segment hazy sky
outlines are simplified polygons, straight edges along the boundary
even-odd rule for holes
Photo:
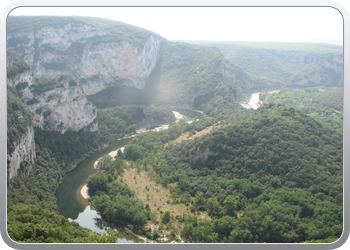
[[[152,31],[168,39],[191,40],[220,40],[243,41],[310,41],[316,39],[331,39],[342,40],[343,36],[343,20],[341,15],[336,9],[329,7],[111,7],[107,8],[97,7],[75,7],[71,8],[65,7],[54,7],[49,8],[39,7],[22,7],[12,11],[9,15],[68,15],[91,16],[102,17],[119,21],[138,26]]]

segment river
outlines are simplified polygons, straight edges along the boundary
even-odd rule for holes
[[[101,233],[105,232],[110,227],[100,219],[101,218],[97,211],[95,211],[90,203],[80,195],[81,188],[85,185],[88,179],[89,175],[93,174],[97,172],[93,165],[99,158],[108,153],[122,147],[128,143],[133,138],[127,138],[116,141],[107,147],[95,153],[85,160],[77,165],[77,167],[63,176],[61,183],[56,191],[56,196],[59,209],[59,213],[70,220],[78,223],[82,226]],[[143,241],[129,234],[127,234],[122,230],[118,230],[119,233],[118,238],[118,243],[138,243]],[[187,110],[175,109],[171,109],[187,117],[182,118],[192,119],[203,115],[196,112]],[[151,129],[157,131],[168,128],[167,126],[163,126],[157,128]]]
[[[260,97],[260,92],[255,92],[257,93],[252,93],[248,102],[240,102],[240,103],[244,108],[251,109],[257,109],[259,108],[261,104],[259,99]]]

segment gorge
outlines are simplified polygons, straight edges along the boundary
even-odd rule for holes
[[[90,183],[89,195],[102,221],[121,226],[133,224],[135,232],[155,241],[163,231],[171,241],[202,242],[302,242],[316,240],[332,240],[340,235],[342,228],[342,106],[343,67],[342,47],[319,44],[274,44],[262,43],[170,41],[153,32],[123,23],[100,18],[82,17],[61,17],[9,16],[7,30],[7,145],[8,211],[13,212],[23,203],[33,205],[74,220],[87,216],[92,230],[96,229],[93,218],[96,214],[80,195],[81,186]],[[123,181],[125,171],[139,173],[134,176],[135,185],[140,173],[151,179],[154,186],[160,185],[168,190],[167,204],[183,204],[184,214],[168,211],[152,202],[153,197],[141,200],[140,195]],[[97,172],[92,164],[103,155],[124,146],[126,150]],[[251,105],[252,109],[244,109],[239,103],[249,98],[254,100]],[[172,110],[190,118],[190,122],[178,121]],[[20,229],[16,228],[19,224],[8,222],[12,238]],[[147,131],[163,125],[164,130]],[[129,204],[129,213],[125,212],[124,204]],[[281,90],[272,97],[271,90]],[[39,241],[38,234],[29,240]],[[15,238],[21,242],[27,238]],[[148,193],[146,186],[142,193]]]

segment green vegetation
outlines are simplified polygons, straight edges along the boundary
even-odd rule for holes
[[[335,87],[336,88],[322,87],[313,87],[315,88],[299,89],[284,89],[276,93],[269,93],[267,92],[261,93],[260,98],[262,100],[266,103],[280,103],[293,108],[303,111],[308,114],[315,119],[321,122],[329,125],[336,129],[342,131],[343,127],[343,88]]]
[[[11,66],[7,67],[7,77],[10,78],[20,74],[26,71],[31,69],[31,68],[28,64],[23,61],[18,59],[18,58],[12,56],[8,53],[7,52],[7,57],[11,56],[12,61],[13,59],[13,63]]]
[[[213,90],[202,96],[203,100],[197,98],[193,104],[196,109],[203,103],[209,102],[215,96],[214,89],[217,85],[221,88],[228,90],[226,94],[233,98],[242,92],[241,86],[234,86],[223,74],[219,69],[223,65],[219,65],[223,62],[228,69],[232,66],[225,61],[221,53],[216,48],[194,45],[183,43],[171,43],[165,40],[162,44],[162,55],[160,68],[156,69],[156,74],[158,70],[158,75],[153,76],[153,82],[147,84],[152,86],[156,84],[157,88],[154,87],[153,98],[154,103],[162,105],[187,104],[191,102],[190,98],[202,88],[203,90],[203,83]],[[230,69],[234,72],[236,70]]]
[[[108,235],[104,234],[102,235],[85,228],[79,226],[79,224],[75,222],[70,222],[61,215],[54,214],[48,210],[42,209],[32,205],[18,204],[7,209],[7,227],[9,236],[15,241],[21,243],[113,243],[117,242],[117,232],[110,230]]]
[[[59,165],[54,158],[50,157],[48,150],[42,149],[36,145],[36,156],[34,165],[30,171],[30,175],[25,180],[21,180],[19,176],[18,176],[11,180],[12,189],[7,190],[7,208],[9,209],[13,206],[20,203],[35,205],[40,208],[47,209],[53,212],[58,212],[58,208],[56,203],[56,199],[54,194],[62,176],[62,171]]]
[[[148,107],[148,119],[143,112],[146,108],[145,106],[127,105],[116,107],[102,110],[98,110],[97,119],[99,128],[97,132],[71,131],[66,131],[63,135],[57,131],[47,131],[36,128],[35,131],[35,140],[36,144],[43,148],[47,149],[60,165],[63,172],[68,171],[70,167],[87,157],[93,152],[99,150],[102,146],[107,145],[116,140],[134,132],[138,128],[138,124],[144,119],[152,120],[155,122],[164,122],[164,120],[169,119],[170,121],[170,112],[166,109],[154,107]]]
[[[44,208],[56,213],[58,212],[57,201],[54,194],[62,176],[66,172],[75,164],[101,147],[128,133],[134,132],[142,118],[145,118],[143,111],[146,107],[145,106],[129,106],[117,107],[110,109],[100,110],[97,118],[101,127],[99,131],[94,133],[81,131],[76,132],[68,131],[63,135],[55,131],[45,131],[35,128],[36,156],[34,165],[29,173],[31,173],[26,179],[22,180],[18,177],[11,180],[12,189],[8,190],[7,195],[7,206],[9,212],[17,204],[21,203],[34,205],[38,208]],[[133,194],[131,190],[126,186],[121,186],[114,182],[107,186],[110,192],[115,191],[119,188],[124,189],[121,194],[125,196],[121,198],[123,202],[116,201],[114,196],[108,204],[112,205],[114,210],[121,209],[126,213],[128,207],[133,207],[140,216],[128,212],[122,219],[135,224],[142,224],[148,215],[144,216],[143,206],[137,199],[132,198]],[[109,239],[100,236],[84,234],[84,239],[77,238],[73,240],[76,234],[72,233],[72,238],[68,238],[60,233],[55,239],[51,234],[51,229],[45,229],[46,234],[42,237],[34,233],[23,236],[20,230],[29,226],[22,222],[16,222],[15,234],[10,236],[16,240],[26,242],[103,242]],[[8,89],[8,114],[9,120],[15,125],[20,126],[24,122],[17,121],[13,107],[17,103],[21,108],[25,107],[16,95],[16,91],[12,89]],[[148,118],[156,122],[161,121],[164,117],[169,116],[169,111],[161,108],[148,108]],[[96,205],[100,205],[101,212],[105,200],[99,199],[99,195],[95,195]],[[26,108],[22,111],[28,113],[28,121],[32,122],[32,115]],[[120,223],[119,219],[109,219],[114,223]],[[14,134],[14,130],[15,126],[12,126],[11,135]],[[126,204],[126,207],[119,207],[119,204]],[[11,212],[16,213],[19,211],[15,209]],[[109,209],[103,216],[108,212],[113,211]],[[37,227],[41,230],[41,224]],[[8,136],[8,141],[12,138]],[[77,224],[73,227],[77,228]]]
[[[88,100],[92,102],[98,109],[102,109],[111,107],[127,105],[144,105],[148,103],[146,101],[142,91],[134,87],[120,86],[115,86],[103,90],[93,95],[87,96]]]
[[[114,162],[110,156],[102,158],[103,163],[100,164],[100,170],[94,175],[90,176],[86,186],[89,188],[89,194],[95,206],[101,214],[102,218],[106,221],[118,226],[126,226],[127,222],[137,226],[142,226],[146,223],[146,219],[150,219],[150,209],[145,209],[142,201],[134,197],[134,192],[126,184],[122,184],[117,178],[123,174],[123,170],[126,166],[123,160],[119,158]]]
[[[35,76],[35,84],[34,84],[29,87],[33,88],[33,93],[36,94],[40,94],[49,91],[58,87],[62,87],[63,86],[61,82],[56,79],[49,79],[45,77],[41,77]],[[60,77],[59,79],[61,79]]]
[[[13,186],[12,190],[8,190],[8,207],[19,203],[32,204],[42,208],[49,209],[56,212],[58,211],[56,201],[54,194],[62,175],[69,170],[75,164],[87,157],[93,152],[99,150],[103,145],[108,144],[129,133],[134,132],[142,117],[144,107],[134,106],[122,106],[98,111],[98,120],[100,129],[96,132],[72,131],[67,131],[63,135],[56,131],[45,131],[35,127],[36,158],[34,166],[31,171],[31,175],[27,177],[24,181],[19,180],[10,180]],[[21,121],[15,121],[15,114],[12,110],[8,110],[8,117],[12,119],[12,124],[17,124],[19,129],[15,130],[15,125],[8,130],[8,150],[11,150],[12,141],[17,138],[12,136],[19,136],[21,125]],[[160,108],[149,108],[148,115],[155,121],[161,119],[170,112]],[[8,90],[9,103],[8,108],[12,108],[12,97],[16,94],[12,91]],[[28,118],[33,116],[26,108]],[[18,105],[23,105],[17,97]],[[32,122],[31,118],[27,120]]]
[[[145,133],[133,139],[125,148],[125,157],[133,161],[146,160],[155,169],[157,182],[165,186],[172,183],[172,196],[177,197],[184,202],[191,202],[196,211],[207,210],[213,221],[199,221],[193,217],[182,227],[181,233],[183,237],[195,242],[279,242],[298,242],[322,239],[332,236],[339,237],[342,231],[342,134],[317,122],[300,111],[280,105],[269,104],[249,113],[241,114],[245,119],[231,119],[232,124],[220,129],[215,129],[204,137],[162,147],[161,143],[167,139],[172,130],[181,129],[181,124],[170,126],[169,131],[161,133]],[[205,160],[200,158],[194,161],[188,152],[204,151],[207,146],[211,152],[218,153]]]
[[[308,76],[319,75],[323,82],[314,81],[311,79],[307,86],[316,86],[320,85],[335,86],[343,86],[343,75],[330,68],[325,68],[321,62],[328,61],[335,65],[339,68],[343,68],[342,58],[343,48],[340,46],[323,44],[303,43],[256,42],[216,42],[194,41],[186,41],[192,43],[209,46],[213,46],[217,47],[227,60],[243,69],[252,79],[256,79],[260,84],[262,89],[267,88],[266,82],[270,82],[276,88],[280,86],[295,87],[295,83],[303,79],[308,79]],[[335,61],[335,57],[341,58]]]

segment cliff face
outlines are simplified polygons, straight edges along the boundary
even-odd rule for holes
[[[48,130],[59,131],[63,134],[67,130],[77,131],[90,125],[95,119],[97,115],[97,109],[93,106],[91,102],[88,102],[85,94],[83,88],[78,86],[72,87],[68,87],[68,81],[63,83],[64,87],[57,88],[43,93],[34,97],[39,102],[27,106],[34,114],[34,125],[43,129]],[[96,130],[96,126],[92,126],[94,131]]]
[[[56,81],[55,86],[42,90],[44,87],[37,83],[32,71],[31,70],[19,71],[19,73],[7,78],[7,85],[17,89],[19,95],[23,103],[26,103],[27,107],[34,115],[34,126],[47,130],[59,131],[63,133],[68,130],[77,131],[88,126],[91,131],[97,131],[97,123],[89,126],[95,119],[97,115],[97,111],[90,101],[88,102],[84,89],[80,86],[69,86],[69,77],[61,77],[55,80]],[[12,56],[8,55],[7,67],[9,68],[14,65]]]
[[[71,79],[64,76],[54,80],[50,80],[46,78],[40,80],[46,79],[50,83],[38,83],[30,67],[21,61],[8,54],[7,59],[7,70],[8,68],[7,86],[17,90],[9,93],[7,98],[8,112],[8,140],[7,166],[8,170],[8,181],[19,173],[24,178],[28,175],[35,159],[35,151],[34,130],[33,125],[46,130],[50,130],[59,131],[63,133],[68,130],[76,131],[82,129],[95,131],[99,128],[96,120],[97,112],[96,108],[88,101],[83,89],[80,85],[74,86],[70,86]],[[16,127],[16,120],[20,127]],[[27,121],[24,126],[23,120]],[[8,182],[10,188],[12,185]]]
[[[72,21],[60,27],[54,27],[49,25],[30,32],[10,32],[7,39],[9,52],[19,57],[32,66],[35,75],[50,78],[56,78],[64,74],[80,82],[86,94],[89,95],[94,94],[110,86],[117,85],[121,85],[132,86],[140,89],[144,88],[145,81],[155,66],[159,57],[160,49],[161,37],[150,34],[140,48],[128,40],[118,41],[107,38],[111,31],[100,28],[80,22],[74,22]],[[105,37],[107,41],[103,41]]]
[[[36,156],[35,151],[34,130],[32,126],[28,126],[26,132],[22,134],[18,140],[14,144],[14,151],[10,154],[7,155],[8,181],[17,175],[19,168],[21,171],[22,178],[28,176],[31,168],[34,162],[35,156]],[[21,162],[23,166],[21,168]]]

